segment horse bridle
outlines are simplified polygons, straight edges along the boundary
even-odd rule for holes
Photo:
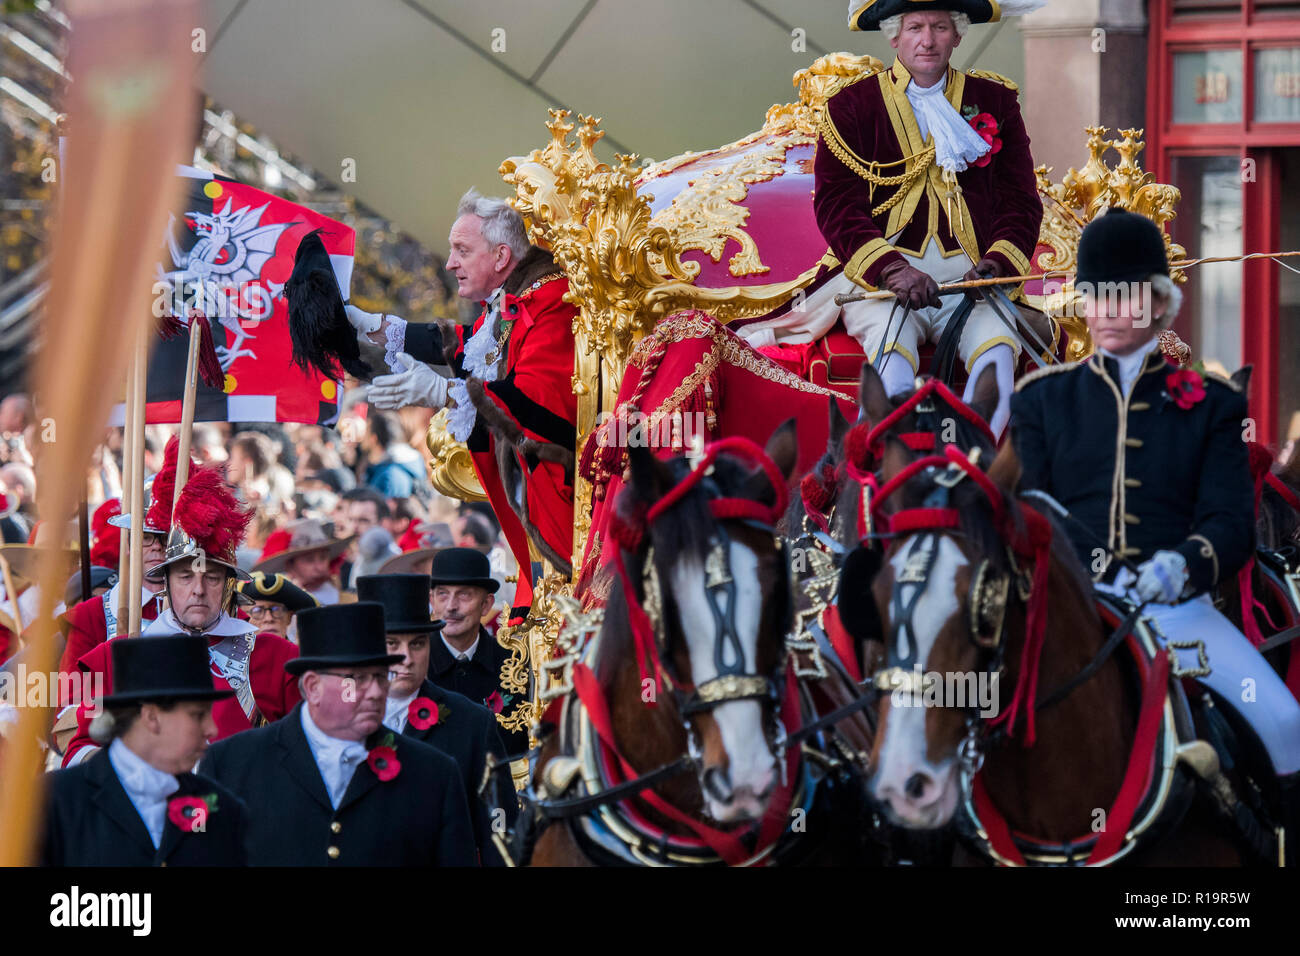
[[[737,589],[730,558],[732,540],[724,526],[726,520],[737,520],[770,536],[780,550],[780,578],[775,592],[783,597],[783,622],[778,622],[778,633],[784,634],[793,615],[786,544],[774,531],[775,520],[785,511],[788,493],[783,478],[761,448],[744,438],[729,438],[713,443],[688,474],[645,513],[644,518],[631,527],[623,520],[612,529],[622,548],[631,551],[640,560],[640,574],[624,588],[634,621],[642,612],[650,627],[649,641],[655,670],[664,677],[687,733],[690,756],[697,761],[702,753],[692,717],[732,702],[754,700],[771,704],[765,732],[782,769],[787,736],[779,714],[787,656],[783,643],[770,675],[747,671],[743,646],[737,626]],[[704,563],[706,601],[715,625],[714,661],[716,676],[697,685],[683,679],[673,659],[674,642],[665,623],[672,593],[663,591],[650,532],[656,520],[694,487],[704,491],[716,522]],[[721,452],[731,452],[760,465],[773,485],[776,501],[774,506],[725,496],[713,473],[713,463]],[[621,574],[626,574],[620,553],[617,559]],[[635,591],[625,588],[631,582]]]
[[[730,561],[731,537],[719,522],[704,563],[706,601],[715,625],[713,656],[716,676],[696,685],[682,677],[673,658],[677,640],[667,624],[673,597],[662,589],[653,546],[647,547],[640,578],[642,605],[651,623],[658,662],[688,735],[688,747],[691,757],[698,760],[702,752],[692,718],[730,702],[753,700],[772,705],[766,731],[775,756],[783,764],[785,741],[784,725],[779,718],[782,689],[780,677],[786,667],[786,653],[783,646],[769,675],[747,670],[744,649],[736,622],[737,588]],[[788,566],[784,542],[780,542],[780,579],[776,588],[789,589]],[[753,520],[743,522],[775,538],[773,527]],[[703,487],[712,494],[718,489],[709,479]],[[678,623],[676,633],[681,633],[680,615],[674,615]]]

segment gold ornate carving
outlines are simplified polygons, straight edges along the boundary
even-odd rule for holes
[[[568,607],[574,604],[571,585],[565,576],[552,570],[547,564],[545,574],[535,588],[532,608],[523,622],[513,626],[506,623],[510,611],[503,608],[501,625],[497,633],[497,642],[510,652],[500,671],[501,685],[506,692],[523,697],[529,693],[530,688],[544,689],[547,662],[551,660],[558,635]],[[506,731],[529,730],[540,719],[546,700],[541,693],[534,693],[531,700],[523,702],[509,713],[497,715],[499,723]]]
[[[1076,270],[1078,241],[1084,226],[1113,206],[1147,216],[1163,229],[1176,215],[1176,207],[1181,195],[1177,187],[1156,183],[1152,174],[1143,171],[1137,158],[1145,146],[1142,129],[1120,129],[1118,139],[1107,139],[1107,127],[1087,127],[1089,157],[1082,169],[1071,168],[1058,185],[1050,181],[1051,168],[1044,166],[1037,167],[1038,188],[1044,203],[1044,219],[1038,242],[1051,250],[1040,254],[1036,263],[1042,270],[1070,275]],[[1077,309],[1077,299],[1071,287],[1056,283],[1056,288],[1039,299],[1035,296],[1032,303],[1056,319],[1068,335],[1067,361],[1080,361],[1094,350],[1089,332]],[[1185,258],[1186,251],[1165,232],[1166,252],[1171,262]],[[1113,167],[1107,165],[1104,154],[1113,149],[1120,159]],[[1174,281],[1184,282],[1187,276],[1180,270],[1173,270]]]
[[[426,436],[426,446],[431,457],[427,464],[431,484],[439,493],[464,501],[485,501],[486,495],[474,470],[470,454],[465,444],[454,440],[447,430],[447,409],[442,409],[431,419]]]

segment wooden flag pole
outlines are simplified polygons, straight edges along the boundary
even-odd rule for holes
[[[196,310],[192,310],[189,319],[189,339],[181,422],[178,437],[179,442],[174,494],[171,513],[175,514],[175,506],[188,479],[188,473],[191,461],[192,429],[195,411],[198,371],[198,361],[201,336],[201,322],[207,321],[206,317]]]
[[[0,572],[3,576],[3,582],[6,596],[12,606],[12,617],[14,624],[14,634],[15,640],[21,643],[24,624],[18,602],[18,595],[15,587],[9,561],[0,553]]]
[[[41,417],[57,424],[58,438],[44,449],[41,483],[50,514],[71,514],[83,492],[85,474],[132,352],[139,356],[152,332],[151,287],[160,243],[178,192],[174,168],[192,153],[194,120],[192,25],[199,21],[195,0],[63,0],[70,24],[66,72],[77,80],[67,86],[65,107],[71,119],[65,155],[58,164],[59,200],[55,207],[49,288],[41,319],[42,347],[37,351],[32,388]],[[48,736],[52,712],[45,706],[23,706],[0,752],[0,867],[31,863],[40,840],[46,787],[41,742]],[[56,671],[58,658],[53,609],[67,579],[61,556],[52,549],[40,564],[41,601],[25,663],[29,674]],[[136,480],[134,538],[142,543],[142,480]],[[143,370],[132,395],[144,397]]]
[[[136,367],[134,352],[128,367],[124,400],[124,426],[122,438],[122,454],[123,460],[121,502],[121,514],[129,514],[130,500],[130,490],[134,485],[137,462],[131,454],[131,437],[134,433],[134,424],[136,409],[134,400]],[[114,636],[120,636],[127,632],[129,609],[128,593],[129,589],[128,575],[130,564],[130,530],[120,536],[118,569],[119,579]],[[131,515],[133,524],[138,516]]]
[[[129,607],[128,636],[139,635],[142,611],[144,506],[143,501],[143,468],[144,434],[146,411],[147,343],[148,327],[142,324],[137,333],[134,362],[136,366],[132,402],[135,407],[135,425],[130,444],[130,453],[136,465],[133,482],[130,488],[131,512],[128,600]]]

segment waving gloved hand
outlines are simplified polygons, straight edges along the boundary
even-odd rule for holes
[[[942,303],[938,293],[938,285],[932,277],[904,262],[898,262],[886,269],[881,275],[882,287],[894,293],[900,304],[915,309],[927,307],[940,307]]]
[[[448,380],[434,371],[431,367],[403,352],[397,357],[407,370],[394,374],[376,377],[367,390],[367,403],[383,410],[395,410],[409,406],[421,406],[439,409],[447,403]]]
[[[1182,555],[1172,551],[1159,551],[1137,568],[1139,572],[1134,588],[1139,598],[1147,602],[1166,604],[1173,604],[1179,600],[1187,586],[1188,576],[1186,562]]]

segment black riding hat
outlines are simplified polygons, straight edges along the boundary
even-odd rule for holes
[[[114,693],[103,698],[101,705],[105,708],[164,699],[195,701],[216,700],[234,696],[234,690],[218,690],[214,687],[206,638],[178,634],[172,636],[119,638],[110,641]]]
[[[387,633],[417,633],[440,631],[444,625],[443,620],[430,620],[429,607],[429,577],[417,574],[380,574],[357,577],[357,597],[360,602],[377,602],[383,606]]]
[[[1142,215],[1111,207],[1106,214],[1096,218],[1083,230],[1078,246],[1076,288],[1087,286],[1094,288],[1102,283],[1127,283],[1144,281],[1154,274],[1170,275],[1163,233],[1153,221]]]
[[[484,588],[489,593],[494,593],[500,588],[500,583],[491,577],[491,567],[487,556],[474,548],[446,548],[434,556],[431,572],[431,586],[460,584]]]
[[[360,666],[389,665],[402,660],[404,655],[388,653],[385,632],[384,606],[368,601],[306,609],[296,615],[301,656],[285,663],[285,671],[296,676],[306,671],[339,666]]]

